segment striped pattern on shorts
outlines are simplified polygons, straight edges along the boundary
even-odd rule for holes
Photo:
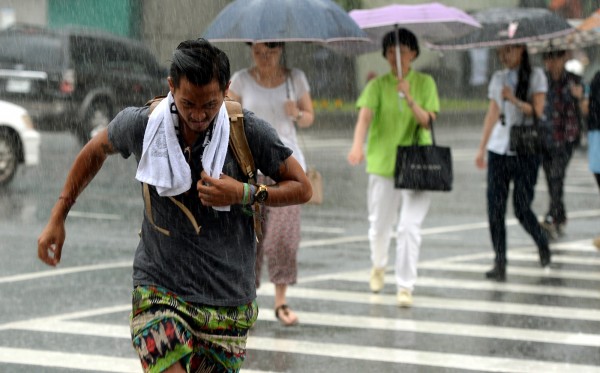
[[[258,307],[256,301],[237,307],[213,307],[186,302],[180,297],[162,288],[154,286],[138,286],[132,291],[132,312],[130,316],[130,323],[133,345],[140,358],[144,372],[160,372],[179,361],[188,372],[238,372],[246,355],[246,344],[248,331],[258,317]]]

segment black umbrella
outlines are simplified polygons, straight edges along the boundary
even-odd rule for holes
[[[593,15],[585,19],[576,27],[576,32],[558,37],[528,44],[528,50],[532,53],[545,52],[561,50],[571,50],[583,48],[596,45],[600,45],[600,11],[596,11]]]
[[[222,10],[204,32],[203,37],[212,42],[306,42],[331,43],[345,41],[368,41],[368,37],[341,7],[331,0],[236,0]]]
[[[438,43],[427,43],[431,49],[444,50],[462,50],[474,48],[495,47],[506,45],[525,44],[536,41],[554,38],[574,32],[575,30],[565,19],[546,9],[538,8],[494,8],[474,13],[474,18],[481,24],[482,28],[462,37]]]

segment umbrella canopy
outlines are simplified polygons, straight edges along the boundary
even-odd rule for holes
[[[474,18],[482,25],[482,29],[456,39],[438,43],[428,43],[429,48],[440,50],[462,50],[474,48],[496,47],[505,45],[524,44],[553,38],[571,33],[575,31],[565,19],[546,9],[540,8],[494,8],[481,11],[474,14]]]
[[[400,5],[396,4],[370,9],[353,10],[348,13],[361,28],[366,31],[370,39],[369,43],[341,44],[340,48],[344,54],[360,54],[380,50],[382,38],[389,32],[400,27],[408,29],[416,35],[426,40],[437,41],[460,36],[482,27],[476,20],[460,9],[443,5],[435,2],[416,5]],[[398,74],[401,74],[399,48],[395,48]]]
[[[330,0],[236,0],[222,10],[204,32],[203,37],[212,42],[304,42],[331,43],[343,41],[364,41],[368,40],[367,36],[339,5]]]
[[[528,44],[528,48],[531,53],[535,53],[562,50],[572,50],[600,44],[600,9],[591,16],[583,20],[576,28],[575,32],[559,37],[554,38]]]
[[[416,5],[400,5],[396,4],[370,9],[357,9],[349,12],[350,17],[369,35],[369,41],[361,43],[341,43],[333,47],[344,54],[355,55],[377,51],[381,50],[381,41],[384,35],[396,28],[406,28],[422,39],[435,42],[458,37],[478,29],[482,26],[472,17],[458,8],[450,7],[437,3],[427,3]]]
[[[379,44],[381,39],[396,26],[408,29],[419,37],[431,42],[436,42],[461,36],[481,27],[478,21],[460,9],[443,5],[439,3],[428,3],[417,5],[401,5],[395,4],[372,9],[352,10],[349,14],[361,28],[365,30],[371,39]]]

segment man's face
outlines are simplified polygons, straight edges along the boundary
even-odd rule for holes
[[[229,82],[223,93],[220,88],[218,81],[214,79],[208,84],[201,86],[195,85],[189,82],[189,80],[184,76],[180,78],[179,87],[175,87],[171,78],[168,78],[170,90],[175,102],[179,115],[179,120],[189,129],[195,132],[203,132],[207,130],[210,124],[219,111],[228,90]]]

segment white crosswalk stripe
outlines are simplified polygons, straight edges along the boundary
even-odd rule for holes
[[[460,344],[461,339],[504,341],[526,344],[537,343],[547,346],[593,349],[600,349],[600,308],[578,303],[584,301],[599,303],[600,293],[598,285],[582,288],[569,285],[568,281],[600,282],[598,257],[589,257],[591,250],[587,241],[557,243],[553,248],[562,253],[555,256],[555,262],[567,268],[539,269],[535,252],[529,247],[512,249],[509,254],[511,262],[521,262],[519,266],[511,266],[508,273],[516,279],[503,283],[471,279],[473,273],[482,273],[489,267],[478,263],[492,259],[489,251],[421,262],[419,267],[422,272],[418,280],[413,309],[400,317],[380,316],[361,313],[337,313],[334,309],[316,312],[296,307],[302,326],[335,330],[394,333],[451,337]],[[418,345],[398,346],[363,344],[358,341],[300,338],[297,333],[281,334],[275,337],[263,331],[265,324],[277,325],[278,321],[268,308],[259,313],[259,323],[252,329],[248,342],[249,355],[273,352],[299,356],[308,356],[385,364],[409,365],[447,369],[499,372],[600,372],[599,364],[539,360],[532,358],[470,354],[451,350],[432,351]],[[356,306],[397,308],[394,294],[373,294],[368,291],[368,269],[303,277],[297,285],[288,289],[288,299],[303,304],[321,304],[326,302]],[[89,319],[113,314],[128,315],[130,304],[112,306],[27,320],[0,325],[0,332],[49,333],[57,337],[71,335],[83,338],[129,340],[129,325],[93,321]],[[25,360],[28,366],[86,370],[102,372],[140,372],[140,362],[134,357],[116,357],[102,354],[80,353],[0,346],[0,364],[22,364]],[[473,314],[552,319],[561,322],[582,322],[595,326],[584,331],[552,330],[489,323],[415,318],[410,315],[433,310],[445,312],[467,312]],[[569,306],[539,304],[527,301],[491,300],[476,294],[493,293],[523,297],[559,297],[573,300]],[[127,267],[128,263],[118,263],[81,267],[88,271]],[[25,274],[2,279],[6,283],[50,276],[42,272],[35,276]],[[274,285],[264,284],[259,290],[259,300],[274,297]],[[555,279],[560,283],[522,282],[517,279]],[[458,292],[450,297],[429,294],[437,289]],[[63,268],[59,276],[81,273],[77,268]],[[385,278],[388,287],[394,288],[394,278],[390,269]],[[258,373],[271,369],[246,369],[242,372]],[[467,299],[459,297],[465,292],[476,292]],[[339,230],[328,230],[333,235]]]
[[[92,370],[102,372],[140,372],[140,363],[135,359],[120,358],[96,355],[84,354],[75,354],[67,352],[43,351],[32,349],[25,349],[0,347],[0,362],[3,364],[22,364],[25,360],[29,366],[48,367],[53,367],[71,369]]]

